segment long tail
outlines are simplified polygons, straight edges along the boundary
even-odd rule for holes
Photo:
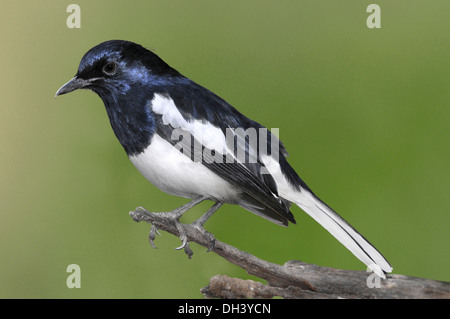
[[[392,267],[379,251],[359,233],[347,222],[327,205],[312,193],[302,188],[300,195],[293,202],[296,204],[320,224],[348,249],[360,260],[370,268],[374,272],[381,277],[385,278],[384,273],[388,273],[392,272]]]

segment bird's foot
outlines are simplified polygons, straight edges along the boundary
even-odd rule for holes
[[[135,210],[145,212],[145,215],[154,214],[172,223],[176,227],[180,239],[182,243],[180,246],[174,249],[180,250],[183,249],[188,257],[191,258],[194,252],[191,250],[185,228],[179,220],[184,213],[195,205],[205,199],[199,198],[169,212],[154,213],[147,211],[145,208],[139,207]],[[208,252],[214,249],[215,245],[215,236],[204,229],[203,225],[222,204],[220,203],[216,203],[203,215],[191,224],[209,243],[207,251]],[[137,221],[144,220],[151,224],[151,228],[148,236],[150,244],[153,248],[157,248],[154,242],[156,238],[156,234],[160,235],[157,228],[153,222],[147,219],[134,219]]]
[[[194,227],[209,243],[209,248],[208,246],[207,253],[214,249],[215,245],[215,236],[210,233],[204,229],[203,225],[206,220],[202,218],[203,216],[198,219],[189,225]],[[182,245],[174,249],[181,250],[183,248],[188,258],[192,258],[193,252],[190,247],[187,235],[184,228],[182,222],[181,224],[177,218],[174,223],[179,233],[180,240],[182,241]]]
[[[174,248],[180,250],[184,248],[185,252],[190,259],[192,257],[193,253],[189,246],[188,238],[182,224],[179,220],[181,216],[179,209],[169,212],[165,212],[155,213],[167,220],[170,220],[173,225],[177,228],[181,242],[182,242],[181,246]],[[157,227],[151,222],[151,228],[148,236],[151,247],[157,249],[157,246],[155,244],[156,235],[162,236],[159,232]],[[137,209],[143,210],[147,213],[152,213],[140,207]]]
[[[179,216],[166,213],[173,213],[171,212],[158,213],[161,214],[166,214],[166,218],[171,219],[178,231],[180,239],[182,243],[180,246],[175,248],[177,251],[183,249],[188,257],[188,258],[192,258],[193,252],[189,244],[188,238],[184,229],[183,224],[179,220]],[[202,234],[205,239],[209,242],[207,253],[214,249],[215,245],[215,236],[207,231],[203,226],[204,222],[200,217],[190,225],[194,226],[197,231]],[[149,240],[150,244],[153,248],[157,248],[154,242],[156,238],[156,235],[160,235],[158,229],[155,225],[151,224],[151,227],[149,235]]]

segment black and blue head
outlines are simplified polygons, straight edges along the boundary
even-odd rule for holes
[[[130,90],[130,86],[134,84],[148,86],[153,81],[156,83],[165,77],[175,77],[180,75],[177,71],[168,65],[154,53],[135,43],[121,40],[111,40],[102,43],[92,48],[85,54],[81,60],[77,73],[74,78],[64,85],[57,91],[56,96],[68,93],[78,89],[90,89],[95,92],[104,100],[109,97],[114,97],[125,94]]]
[[[171,83],[174,78],[182,77],[177,71],[168,65],[154,53],[133,42],[118,40],[112,40],[101,43],[89,50],[82,58],[76,75],[56,92],[56,97],[79,89],[90,89],[99,95],[104,103],[114,132],[128,154],[133,154],[141,151],[146,145],[154,130],[154,120],[150,111],[146,105],[155,92]]]

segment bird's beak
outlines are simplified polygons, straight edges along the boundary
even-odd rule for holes
[[[55,97],[68,93],[69,93],[78,89],[85,87],[90,84],[91,81],[75,77],[73,78],[65,84],[56,92]]]

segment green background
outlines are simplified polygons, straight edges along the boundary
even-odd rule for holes
[[[83,54],[94,45],[109,39],[128,39],[150,48],[185,75],[220,95],[246,115],[270,128],[279,128],[281,137],[290,152],[289,162],[317,194],[344,217],[379,249],[393,265],[394,273],[450,281],[449,232],[449,202],[450,36],[450,1],[377,1],[381,8],[381,29],[369,29],[366,25],[368,1],[76,1],[81,8],[81,29],[69,29],[66,25],[68,1],[2,1],[0,13],[1,58],[0,164],[0,298],[203,298],[199,289],[207,285],[210,277],[219,274],[256,279],[195,243],[193,260],[173,248],[179,246],[179,239],[164,232],[155,241],[159,249],[152,249],[147,240],[149,225],[132,221],[127,212],[140,205],[157,212],[172,209],[187,201],[163,193],[146,181],[131,164],[113,134],[101,100],[93,92],[81,91],[54,99],[55,91],[74,75]],[[329,267],[364,270],[365,266],[323,229],[297,207],[293,208],[298,224],[282,228],[237,207],[226,205],[205,226],[221,240],[269,261],[281,263],[294,259]],[[81,289],[68,289],[66,267],[73,263],[81,266]],[[182,221],[192,221],[208,208],[208,202],[192,210]]]

